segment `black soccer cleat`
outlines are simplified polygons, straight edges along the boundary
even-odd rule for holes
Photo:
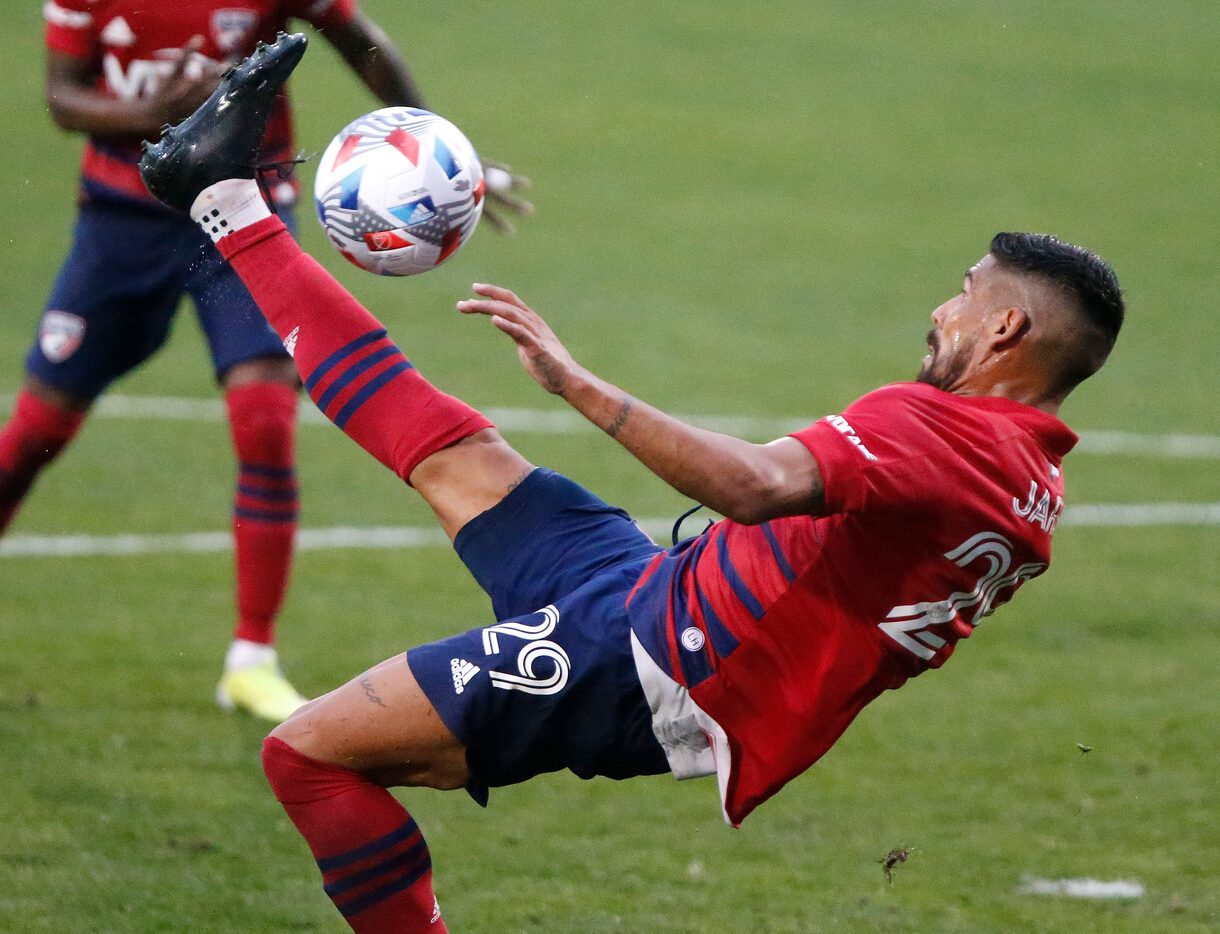
[[[166,129],[157,143],[144,142],[139,174],[150,192],[162,202],[186,213],[202,190],[224,179],[254,179],[267,121],[277,94],[305,53],[308,38],[300,33],[290,35],[280,32],[273,44],[258,43],[255,52],[229,72],[221,81],[210,97],[191,115],[177,125]]]

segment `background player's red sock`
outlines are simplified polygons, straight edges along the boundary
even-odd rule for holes
[[[232,388],[226,394],[229,423],[238,465],[233,520],[235,547],[238,618],[233,637],[267,645],[274,643],[275,619],[281,607],[290,574],[299,507],[299,497],[294,458],[297,393],[293,387],[279,382],[252,382]]]
[[[439,934],[446,931],[431,885],[431,858],[423,837],[413,819],[389,792],[350,770],[325,764],[301,754],[275,736],[264,741],[262,757],[264,770],[271,787],[299,831],[305,837],[322,873],[325,891],[354,930],[363,934]]]
[[[423,458],[491,425],[491,421],[463,402],[439,391],[422,377],[388,337],[380,322],[357,302],[324,268],[302,251],[278,219],[269,216],[221,238],[216,244],[241,278],[295,360],[307,391],[321,410],[361,446],[405,480]]]
[[[11,417],[0,433],[0,534],[6,529],[40,470],[52,460],[76,434],[85,418],[85,414],[62,409],[38,398],[23,389],[17,396]]]

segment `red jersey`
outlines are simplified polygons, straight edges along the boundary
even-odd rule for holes
[[[145,0],[51,0],[44,6],[47,48],[90,62],[97,70],[97,88],[109,95],[128,100],[152,95],[173,68],[180,52],[195,34],[203,37],[205,43],[186,67],[199,72],[206,61],[233,63],[251,54],[257,41],[271,41],[293,16],[320,28],[342,25],[354,16],[355,0],[180,0],[170,3]],[[132,198],[156,204],[139,177],[140,139],[90,137],[82,159],[82,185],[92,197]],[[265,161],[286,160],[294,155],[293,131],[287,95],[282,92],[269,118],[263,151]],[[277,199],[290,199],[294,191],[277,192]]]
[[[722,520],[699,537],[657,557],[644,572],[627,604],[634,634],[643,650],[719,728],[710,735],[727,819],[736,823],[824,754],[862,708],[883,691],[944,663],[975,625],[1049,564],[1051,535],[1063,506],[1062,460],[1077,438],[1060,420],[1039,410],[1002,398],[958,396],[921,383],[889,385],[795,434],[819,462],[828,516],[789,517],[753,526]]]

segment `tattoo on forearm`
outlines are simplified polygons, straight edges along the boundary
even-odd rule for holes
[[[538,358],[535,362],[543,387],[552,394],[562,394],[565,387],[565,380],[562,368],[555,365],[553,361],[546,358]]]
[[[632,410],[632,400],[630,396],[624,396],[621,407],[615,418],[610,425],[605,428],[606,434],[615,439],[624,426]]]
[[[358,681],[364,691],[366,697],[370,702],[375,703],[382,707],[386,706],[381,698],[375,691],[369,677],[363,677]]]

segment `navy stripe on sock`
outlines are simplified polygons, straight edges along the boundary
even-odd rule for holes
[[[304,388],[309,391],[320,382],[335,365],[355,351],[386,336],[387,332],[384,328],[371,331],[336,350],[322,361],[305,381]]]
[[[261,500],[276,502],[293,502],[298,499],[299,493],[295,487],[288,489],[270,489],[255,487],[240,482],[237,486],[237,494]]]
[[[432,868],[430,860],[424,865],[411,871],[399,878],[390,882],[383,886],[345,904],[336,906],[344,917],[351,917],[412,886]]]
[[[261,522],[281,523],[298,521],[299,512],[296,508],[282,512],[272,512],[238,507],[234,509],[234,516],[239,519]]]
[[[295,479],[295,467],[280,467],[239,462],[239,472],[258,477],[273,479]]]
[[[392,344],[351,365],[342,375],[332,382],[328,388],[316,401],[317,407],[324,412],[327,407],[342,390],[363,373],[377,364],[390,357],[401,354],[396,345]]]
[[[413,870],[421,866],[430,867],[430,855],[424,839],[420,838],[408,849],[366,869],[352,874],[340,880],[324,885],[324,891],[333,900],[347,892],[381,876],[385,876],[398,870]]]
[[[769,544],[780,571],[786,581],[790,583],[797,577],[794,571],[782,550],[770,522],[765,522],[760,526]]]
[[[765,612],[761,604],[753,594],[732,563],[725,541],[725,536],[723,532],[718,537],[716,541],[718,562],[721,570],[734,593],[755,620],[760,620]]]
[[[419,831],[414,818],[409,818],[406,822],[396,829],[375,840],[346,852],[318,859],[317,864],[320,870],[324,873],[340,869],[388,849]]]
[[[333,418],[335,425],[342,429],[361,406],[373,395],[398,375],[413,368],[412,364],[405,359],[389,368],[370,381],[345,404]]]

